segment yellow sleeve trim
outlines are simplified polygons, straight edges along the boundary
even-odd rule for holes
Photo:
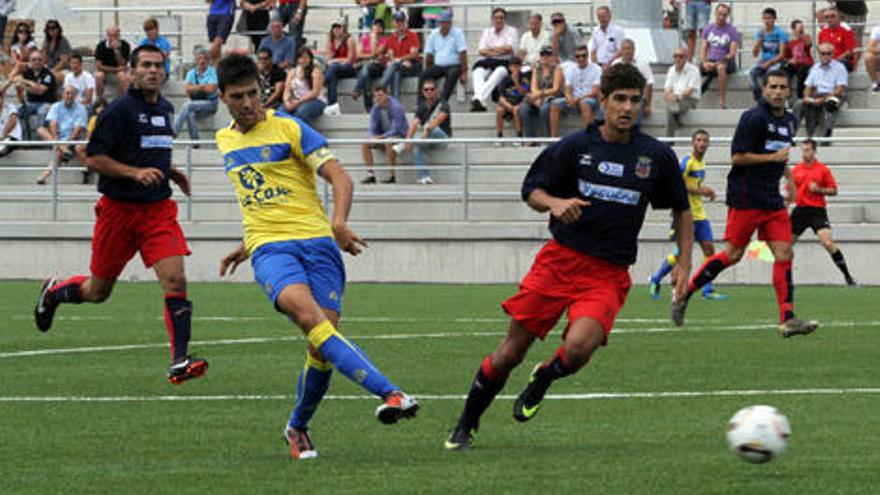
[[[335,159],[335,157],[327,147],[322,147],[315,150],[304,158],[305,163],[313,170],[317,170],[320,166],[329,161]]]
[[[315,369],[319,371],[328,371],[332,369],[332,364],[326,361],[320,361],[316,359],[307,351],[306,368],[311,368]]]
[[[307,341],[316,349],[320,349],[321,345],[331,337],[337,334],[336,330],[333,325],[329,320],[326,320],[311,329],[307,334]]]

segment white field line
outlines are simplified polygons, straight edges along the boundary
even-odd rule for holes
[[[168,348],[169,343],[153,343],[40,349],[14,351],[0,353],[0,359],[49,355],[133,350],[161,348]],[[677,333],[701,331],[733,331],[774,329],[776,325],[766,324],[718,326],[693,326],[678,328],[670,326],[647,328],[615,328],[612,335],[666,333]],[[473,337],[500,337],[506,332],[445,332],[366,335],[346,335],[346,337],[356,341],[363,340],[410,340]],[[191,341],[190,346],[217,346],[247,344],[257,344],[290,341],[305,341],[305,336],[282,336],[280,337],[267,337],[237,338],[201,341]],[[834,321],[822,323],[822,328],[850,328],[858,326],[880,326],[880,321],[855,322],[851,321]]]
[[[347,322],[366,323],[507,323],[510,318],[492,317],[473,317],[453,318],[431,317],[356,317],[344,316],[340,319],[343,324]],[[259,321],[284,321],[283,316],[193,316],[192,321],[218,322]],[[107,316],[57,316],[54,320],[79,321],[108,321],[114,318]],[[661,323],[669,321],[669,318],[618,318],[617,323]],[[27,321],[32,320],[32,316],[14,315],[9,318],[15,321]],[[699,321],[703,323],[726,323],[721,319],[707,319]],[[140,319],[151,321],[164,321],[163,316]]]
[[[880,394],[880,388],[811,388],[807,389],[679,391],[657,392],[605,392],[574,394],[548,394],[545,398],[551,400],[605,400],[683,398],[728,397],[763,396],[874,395]],[[180,402],[207,401],[255,401],[278,400],[290,401],[295,399],[292,395],[200,395],[180,396],[176,395],[152,396],[0,396],[0,402],[12,403],[31,402],[37,403],[44,402]],[[467,395],[449,394],[415,394],[419,400],[428,401],[463,400]],[[324,400],[376,400],[376,397],[367,395],[328,395]],[[503,400],[514,400],[517,395],[500,395],[496,398]]]

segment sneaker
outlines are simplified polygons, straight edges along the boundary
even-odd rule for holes
[[[683,326],[685,318],[685,314],[689,300],[687,297],[683,297],[677,301],[673,300],[671,304],[670,311],[670,315],[672,320],[677,327]]]
[[[533,418],[537,413],[546,392],[550,385],[550,383],[539,382],[536,378],[536,373],[543,364],[539,363],[535,367],[530,375],[529,382],[526,388],[520,393],[513,406],[513,416],[517,421],[524,422]]]
[[[55,311],[58,305],[52,302],[49,296],[49,289],[57,283],[56,279],[50,277],[43,280],[41,284],[37,304],[35,305],[34,314],[35,322],[38,329],[43,332],[48,331],[51,327]]]
[[[653,278],[649,278],[648,290],[651,298],[656,301],[660,299],[660,284],[655,282],[654,282]]]
[[[400,155],[404,153],[406,148],[406,143],[398,143],[394,145],[393,144],[392,148],[396,155]]]
[[[429,176],[424,177],[420,178],[417,180],[417,184],[422,185],[430,185],[434,183],[433,179]]]
[[[524,145],[523,142],[519,141],[516,141],[512,143],[512,146],[516,148],[522,147]]]
[[[375,175],[371,174],[370,174],[365,177],[365,178],[361,180],[361,184],[376,184],[376,179]]]
[[[466,451],[472,448],[474,441],[475,430],[471,429],[469,430],[457,424],[449,436],[444,443],[444,449],[450,451]]]
[[[338,103],[334,103],[334,104],[326,106],[323,112],[324,115],[329,116],[337,116],[341,115],[341,109]]]
[[[480,100],[476,98],[472,100],[471,105],[470,112],[486,112],[487,110]]]
[[[205,374],[208,368],[208,362],[203,359],[187,356],[185,359],[179,362],[172,364],[169,370],[168,377],[169,382],[176,385],[180,384],[187,380],[191,379],[198,378]]]
[[[880,92],[880,81],[878,81],[873,83],[872,90],[874,92]]]
[[[379,421],[385,424],[393,424],[397,422],[401,419],[410,419],[414,417],[419,409],[419,404],[415,399],[402,392],[397,391],[386,396],[383,404],[377,407],[375,414]]]
[[[383,179],[381,182],[384,184],[392,184],[396,183],[396,179],[395,175],[392,175],[387,178],[388,179]]]
[[[806,321],[795,318],[791,318],[779,325],[780,335],[784,338],[788,338],[797,335],[806,335],[811,333],[817,329],[820,324],[816,321],[812,320],[810,321]]]
[[[725,301],[729,299],[729,296],[715,292],[716,291],[713,291],[702,294],[703,299],[709,301]]]
[[[288,443],[290,450],[290,455],[291,459],[298,460],[317,458],[317,452],[311,439],[308,433],[308,429],[300,429],[287,426],[284,431],[284,440]]]
[[[504,143],[500,141],[497,141],[493,143],[493,146],[496,148],[502,148],[504,145]]]

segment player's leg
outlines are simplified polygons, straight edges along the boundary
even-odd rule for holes
[[[187,297],[187,289],[183,256],[176,255],[164,258],[154,263],[153,268],[164,294],[164,320],[171,348],[172,363],[168,376],[171,383],[178,384],[189,379],[201,377],[207,370],[208,364],[206,360],[190,356],[188,352],[188,345],[191,337],[192,303]]]
[[[675,245],[673,252],[669,253],[655,273],[649,278],[649,295],[655,300],[659,300],[660,296],[660,288],[663,278],[670,273],[677,263],[677,259],[679,254],[679,250],[677,245]],[[670,231],[669,238],[671,241],[675,242],[674,231]]]
[[[836,245],[833,240],[831,228],[829,226],[816,231],[817,236],[822,245],[831,257],[834,263],[844,276],[847,285],[852,286],[856,285],[856,283],[849,271],[842,251]]]
[[[812,333],[819,325],[814,321],[804,321],[795,317],[794,308],[794,286],[792,274],[793,253],[792,244],[792,224],[786,209],[781,209],[765,213],[765,217],[759,229],[759,239],[766,241],[774,257],[772,283],[777,296],[780,324],[779,329],[782,337],[786,338],[795,335]]]
[[[397,156],[393,148],[394,145],[391,143],[384,143],[384,149],[385,153],[387,162],[389,167],[389,176],[381,182],[385,183],[395,183],[396,179],[395,173],[396,157]]]
[[[702,251],[704,261],[715,255],[714,237],[712,231],[711,224],[708,219],[694,221],[694,231],[695,241],[699,244]],[[720,301],[725,300],[729,297],[714,291],[714,285],[711,281],[703,286],[703,298],[707,300],[716,300]]]
[[[366,169],[367,169],[366,176],[360,183],[365,184],[375,183],[376,181],[375,173],[373,167],[373,158],[372,149],[373,145],[366,143],[361,145],[362,156]]]

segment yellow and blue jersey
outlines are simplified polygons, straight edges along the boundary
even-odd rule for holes
[[[225,172],[235,188],[243,220],[245,245],[250,253],[263,244],[280,241],[332,237],[332,231],[316,188],[318,171],[323,164],[334,158],[328,148],[325,138],[302,121],[287,114],[268,110],[265,119],[244,134],[234,128],[234,123],[216,132],[216,143],[223,157]]]
[[[701,187],[705,179],[706,170],[705,161],[697,159],[691,155],[686,155],[681,159],[680,168],[685,184],[688,189],[693,189]],[[703,205],[703,199],[701,195],[689,193],[688,196],[691,212],[695,221],[706,219],[706,215]]]

